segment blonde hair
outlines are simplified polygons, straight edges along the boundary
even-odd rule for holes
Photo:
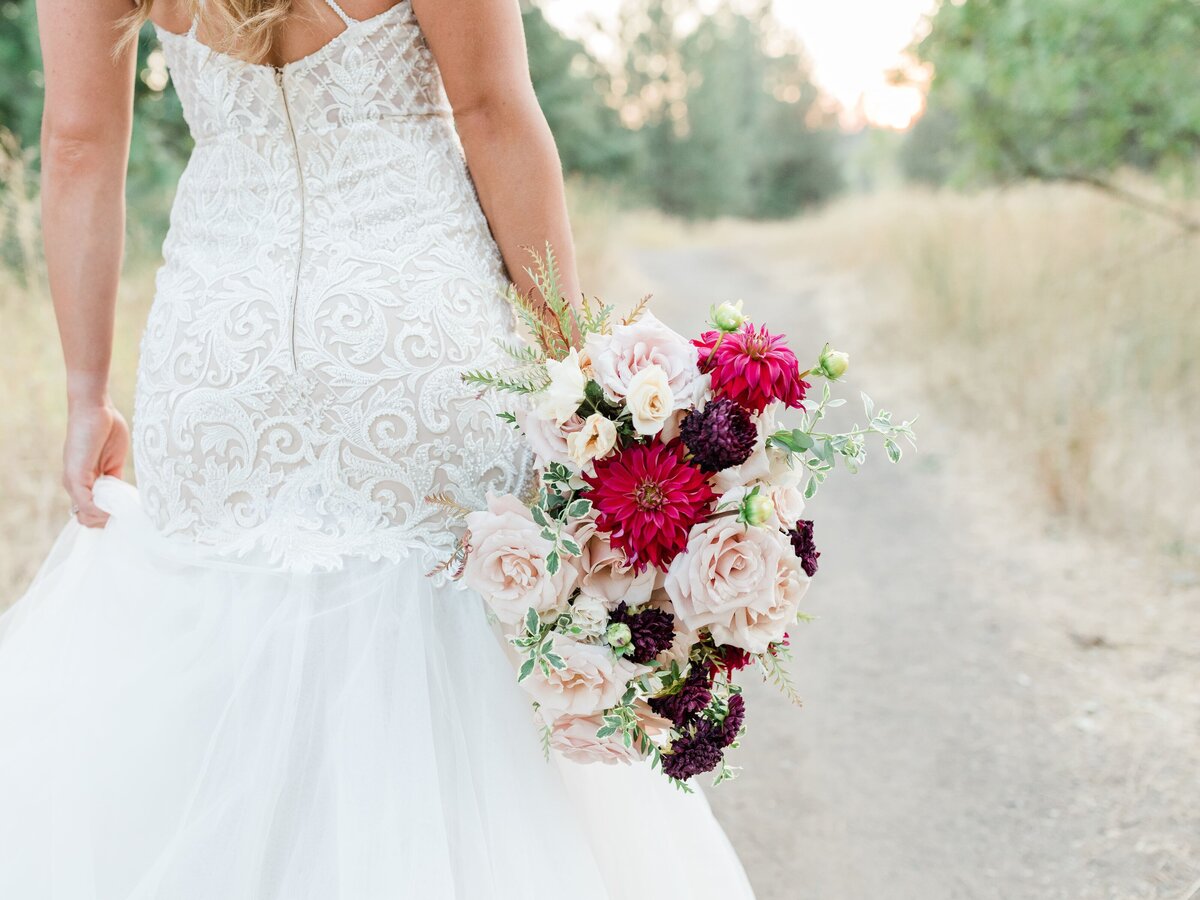
[[[276,40],[279,27],[297,5],[295,0],[186,0],[193,17],[214,49],[251,62],[260,63],[268,58]],[[135,0],[136,6],[120,23],[121,32],[116,50],[120,53],[136,40],[139,30],[149,20],[155,0]]]

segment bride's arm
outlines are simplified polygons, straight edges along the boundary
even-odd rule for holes
[[[47,269],[67,371],[68,427],[64,450],[64,484],[84,525],[100,526],[108,517],[92,503],[92,486],[99,475],[121,473],[128,450],[128,429],[109,399],[108,386],[115,302],[123,249],[125,214],[124,188],[132,118],[135,49],[130,45],[115,59],[112,54],[119,33],[117,23],[131,8],[128,0],[36,0],[45,75],[45,105],[42,128],[42,225]]]
[[[441,71],[470,170],[483,207],[511,277],[520,291],[529,292],[534,286],[523,270],[531,263],[530,249],[540,252],[549,241],[562,268],[564,294],[575,302],[581,297],[568,218],[561,165],[557,149],[530,82],[525,40],[518,0],[413,0],[413,7]]]

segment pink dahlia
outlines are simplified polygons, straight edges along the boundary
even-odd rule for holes
[[[685,459],[685,447],[676,441],[668,444],[657,443],[631,446],[619,453],[594,463],[595,474],[583,476],[592,489],[589,495],[597,514],[595,523],[600,531],[609,533],[611,547],[622,552],[635,571],[642,572],[648,565],[664,570],[678,553],[686,548],[690,529],[707,515],[716,496],[702,470]]]
[[[747,409],[760,413],[770,402],[781,401],[789,407],[802,408],[806,392],[810,385],[802,379],[798,360],[784,342],[784,336],[770,334],[763,325],[756,330],[752,324],[746,323],[740,331],[724,334],[711,330],[692,342],[699,351],[701,371],[710,373],[714,392],[730,399]]]

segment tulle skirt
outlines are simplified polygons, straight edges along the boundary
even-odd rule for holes
[[[682,897],[730,900],[753,896],[742,869],[701,795],[683,795],[645,767],[580,766],[557,758],[545,762],[526,701],[474,594],[433,583],[417,564],[350,560],[338,571],[302,575],[206,557],[190,544],[160,536],[144,516],[132,487],[106,478],[95,496],[112,517],[103,531],[68,525],[28,593],[0,621],[0,898],[7,900],[340,900]]]

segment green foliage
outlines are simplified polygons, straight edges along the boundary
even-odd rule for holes
[[[783,217],[830,196],[842,186],[831,129],[811,123],[817,116],[817,92],[811,81],[808,62],[799,47],[780,44],[779,32],[764,3],[743,12],[724,4],[696,21],[692,4],[678,0],[626,0],[616,39],[623,53],[612,77],[610,94],[638,140],[628,184],[636,197],[675,214],[696,218],[733,215]]]
[[[804,466],[808,476],[804,491],[805,499],[811,499],[840,462],[852,474],[857,473],[866,460],[866,440],[873,435],[882,440],[889,462],[898,463],[903,456],[899,440],[906,440],[915,450],[916,440],[912,419],[895,424],[891,411],[876,410],[873,400],[864,393],[860,393],[867,424],[854,426],[847,431],[830,433],[817,430],[817,426],[830,410],[845,405],[844,399],[833,399],[830,386],[827,382],[823,387],[820,403],[803,415],[801,426],[791,430],[780,430],[768,436],[766,445],[786,453],[790,464]]]
[[[138,77],[135,87],[135,113],[127,192],[136,215],[129,216],[132,248],[152,248],[155,253],[166,226],[174,186],[190,151],[191,142],[177,96],[169,83],[155,82],[161,76],[163,62],[152,27],[147,26],[140,36],[138,46]],[[43,100],[41,62],[34,0],[0,0],[0,126],[15,134],[23,148],[38,147]]]
[[[633,142],[628,132],[621,128],[615,111],[605,101],[604,90],[605,80],[602,68],[579,41],[564,36],[549,23],[539,8],[535,6],[523,10],[523,20],[528,50],[531,80],[548,123],[555,137],[565,172],[592,176],[609,177],[627,169],[633,149]]]
[[[557,141],[566,171],[585,175],[625,189],[633,200],[689,217],[732,215],[783,217],[829,196],[841,185],[831,131],[817,121],[817,92],[810,81],[808,63],[799,47],[782,44],[763,0],[756,6],[722,4],[710,14],[698,15],[689,0],[626,0],[615,39],[614,58],[597,59],[584,43],[564,36],[551,26],[535,3],[523,10],[533,84]],[[128,184],[132,252],[155,254],[166,226],[175,183],[193,144],[151,26],[139,38],[133,139]],[[37,148],[42,110],[41,65],[34,0],[0,0],[0,126],[16,135],[22,148]],[[609,312],[599,307],[586,314],[604,319]],[[584,324],[593,331],[606,326],[601,321]]]
[[[1185,171],[1193,165],[1200,147],[1200,4],[1190,0],[969,0],[961,3],[943,3],[933,17],[931,33],[915,47],[917,55],[935,69],[929,108],[943,119],[931,120],[930,129],[954,122],[963,147],[962,164],[968,174],[1002,178],[1025,177],[1087,181],[1102,178],[1118,168],[1129,165],[1161,171]]]
[[[927,110],[906,136],[899,152],[899,161],[902,173],[908,181],[938,186],[948,183],[963,174],[959,170],[965,154],[965,149],[959,135],[960,125],[958,117],[947,109],[935,106]]]

